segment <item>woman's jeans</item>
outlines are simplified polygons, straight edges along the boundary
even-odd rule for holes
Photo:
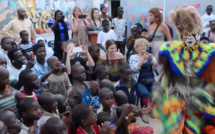
[[[152,84],[148,85],[144,85],[144,84],[139,82],[138,84],[137,93],[138,100],[140,97],[141,102],[140,100],[141,104],[141,107],[146,106],[147,106],[147,103],[151,96]]]

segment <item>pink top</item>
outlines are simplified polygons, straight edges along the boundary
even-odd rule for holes
[[[27,95],[23,92],[25,91],[19,91],[21,92],[23,97],[25,98],[25,97],[29,98],[33,98],[33,99],[37,100],[36,94],[33,92],[32,91],[32,95]]]

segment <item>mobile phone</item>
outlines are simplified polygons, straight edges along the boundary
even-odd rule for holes
[[[72,52],[75,53],[83,52],[82,51],[82,47],[76,47],[74,48],[73,48]]]
[[[152,47],[147,47],[147,52],[152,54]]]
[[[86,17],[86,15],[79,15],[79,17],[78,15],[79,19],[85,19]]]

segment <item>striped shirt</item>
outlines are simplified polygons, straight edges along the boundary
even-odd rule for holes
[[[18,46],[18,48],[24,50],[25,54],[32,55],[33,53],[32,49],[33,45],[33,43],[31,42],[27,43],[29,44],[24,44],[20,43]]]

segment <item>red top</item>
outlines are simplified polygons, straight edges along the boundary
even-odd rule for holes
[[[100,134],[99,129],[100,128],[96,125],[93,125],[92,128],[95,134]],[[88,134],[88,133],[84,131],[80,126],[77,130],[77,133],[75,134]]]

